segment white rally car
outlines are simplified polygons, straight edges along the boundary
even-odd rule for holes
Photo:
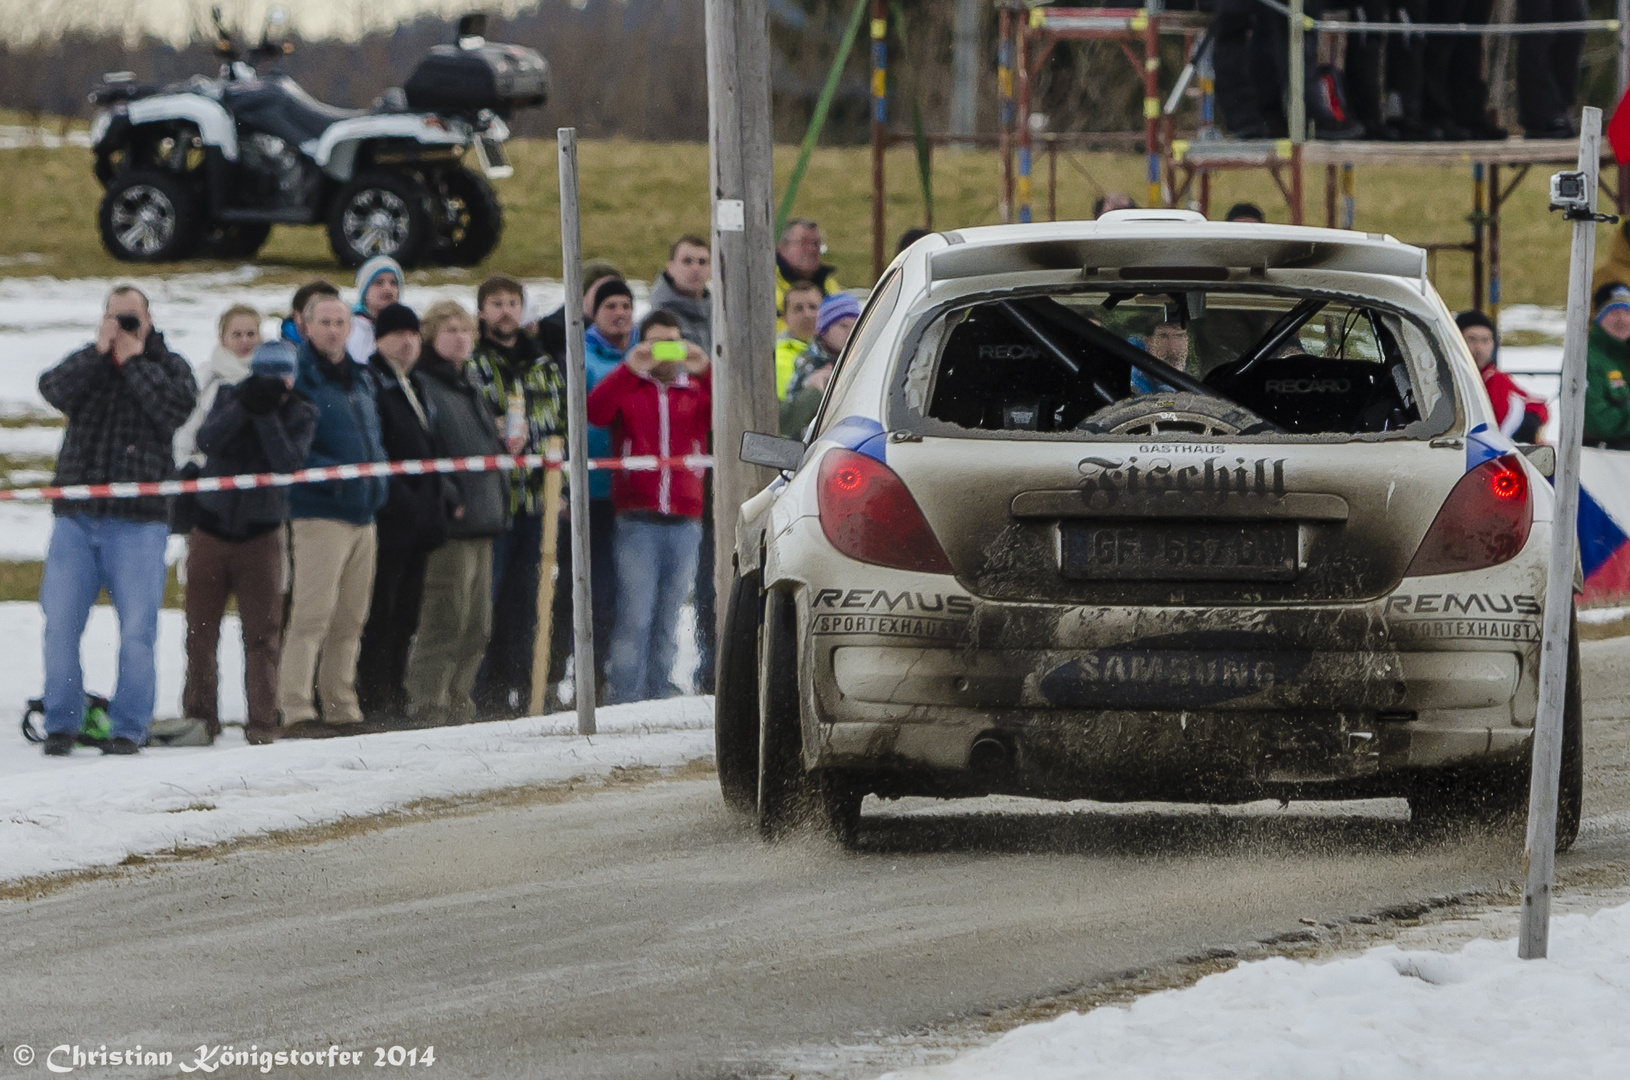
[[[718,767],[725,798],[771,833],[811,815],[843,839],[855,837],[863,796],[1013,794],[1058,799],[1206,801],[1407,796],[1417,821],[1506,819],[1527,805],[1527,759],[1537,704],[1540,625],[1553,506],[1548,451],[1506,442],[1450,313],[1427,280],[1424,251],[1384,236],[1320,229],[1208,222],[1190,211],[1116,211],[1098,221],[968,229],[927,237],[899,256],[873,290],[804,443],[749,434],[742,457],[783,475],[742,507],[717,692]],[[1577,834],[1582,771],[1577,655],[1572,658],[1558,843]]]

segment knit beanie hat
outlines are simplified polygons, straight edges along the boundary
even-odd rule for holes
[[[819,308],[816,323],[816,335],[821,336],[837,322],[846,317],[858,318],[861,311],[859,302],[851,293],[839,292],[826,298]]]
[[[250,370],[253,375],[280,377],[296,375],[298,369],[297,352],[296,347],[288,341],[279,340],[261,343],[253,352],[250,362]]]
[[[613,263],[608,260],[599,258],[593,258],[582,263],[581,280],[585,291],[592,287],[595,282],[607,277],[625,279],[626,275]]]
[[[1481,311],[1473,310],[1467,310],[1455,315],[1455,321],[1458,328],[1463,331],[1475,327],[1483,327],[1498,336],[1496,328],[1490,317]]]
[[[420,322],[416,314],[411,308],[399,303],[393,303],[380,310],[375,319],[375,336],[376,340],[396,331],[409,330],[416,332],[420,331]]]
[[[600,307],[609,299],[616,296],[625,296],[632,302],[633,296],[631,288],[624,280],[614,278],[602,282],[594,294],[592,309],[596,316]]]
[[[1623,285],[1615,285],[1605,291],[1606,295],[1600,299],[1594,321],[1599,323],[1603,316],[1615,309],[1621,309],[1630,310],[1630,288]]]

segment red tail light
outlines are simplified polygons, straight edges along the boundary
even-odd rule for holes
[[[833,449],[822,457],[818,477],[818,501],[820,522],[827,539],[843,554],[864,562],[901,569],[948,574],[953,571],[949,561],[909,490],[894,472],[874,458],[848,450]]]
[[[1532,507],[1528,480],[1517,455],[1507,455],[1483,463],[1463,476],[1450,493],[1430,527],[1404,576],[1419,576],[1476,570],[1506,562],[1520,551],[1528,539],[1532,522]]]

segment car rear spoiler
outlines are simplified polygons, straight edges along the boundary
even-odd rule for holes
[[[1149,235],[1052,238],[994,243],[955,243],[929,255],[929,275],[932,282],[1010,273],[1076,270],[1091,279],[1144,280],[1172,280],[1175,269],[1202,268],[1233,271],[1229,276],[1247,276],[1271,270],[1316,269],[1416,279],[1425,279],[1426,250],[1375,234],[1352,234],[1351,240],[1338,237],[1300,240],[1266,238],[1244,242],[1238,237],[1183,237],[1178,229],[1168,238],[1181,244],[1181,255],[1157,265],[1151,263],[1151,249],[1164,247],[1166,238]]]

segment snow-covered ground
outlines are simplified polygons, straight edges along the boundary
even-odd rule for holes
[[[1630,1072],[1630,905],[1554,918],[1546,961],[1518,961],[1515,940],[1475,940],[1455,952],[1382,946],[1358,956],[1322,962],[1277,958],[1247,963],[1183,989],[1148,995],[1126,1006],[1108,1006],[1017,1028],[990,1046],[941,1065],[892,1073],[884,1080],[1347,1080],[1466,1080],[1622,1078]]]
[[[32,603],[0,603],[0,786],[0,881],[119,862],[124,856],[373,814],[427,798],[470,795],[507,787],[607,775],[614,767],[669,767],[712,756],[712,700],[694,697],[599,709],[599,736],[576,737],[575,714],[451,728],[250,747],[239,727],[228,727],[215,746],[204,748],[150,748],[137,758],[107,758],[83,748],[68,760],[48,759],[21,735],[20,724],[28,699],[39,694],[43,681],[40,610]],[[158,716],[177,716],[185,666],[183,613],[168,609],[161,613],[158,659]],[[117,623],[111,607],[95,608],[82,647],[87,691],[111,693],[116,673]],[[221,720],[230,725],[244,719],[242,644],[236,616],[224,621],[220,660]]]

